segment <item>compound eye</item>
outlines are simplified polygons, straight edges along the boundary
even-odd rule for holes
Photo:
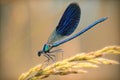
[[[44,51],[39,51],[38,54],[38,56],[42,56],[41,55],[43,52]]]

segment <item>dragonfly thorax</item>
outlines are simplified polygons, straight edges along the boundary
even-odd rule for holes
[[[43,48],[43,52],[46,53],[50,53],[48,52],[52,49],[52,45],[50,44],[45,44]]]

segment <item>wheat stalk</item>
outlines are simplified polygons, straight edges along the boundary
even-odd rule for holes
[[[84,69],[82,68],[95,68],[99,67],[98,64],[119,64],[119,62],[117,61],[104,58],[102,58],[103,55],[110,54],[120,54],[120,46],[108,46],[110,47],[106,47],[100,50],[88,53],[80,53],[74,56],[69,58],[62,61],[57,62],[44,68],[42,67],[46,64],[42,63],[44,64],[40,64],[32,68],[27,72],[22,74],[19,78],[19,80],[34,80],[43,79],[49,77],[51,75],[65,75],[73,73],[74,74],[80,73],[84,73],[88,72]]]

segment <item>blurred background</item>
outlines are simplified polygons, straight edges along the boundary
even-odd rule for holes
[[[102,48],[106,46],[115,45],[120,45],[120,5],[120,0],[0,0],[0,80],[17,80],[21,73],[28,71],[30,68],[35,66],[43,62],[47,59],[43,56],[39,57],[37,56],[37,52],[42,49],[42,46],[46,43],[48,38],[57,25],[64,11],[69,4],[73,2],[77,2],[80,5],[81,9],[81,19],[79,25],[77,29],[73,34],[78,32],[80,29],[85,27],[96,20],[103,17],[108,17],[108,20],[105,21],[88,31],[84,34],[75,39],[60,46],[55,49],[60,48],[64,50],[63,58],[66,58],[81,52],[88,52],[97,50]],[[51,76],[44,80],[61,80],[65,79],[70,80],[120,80],[120,65],[103,65],[96,69],[90,69],[90,71],[86,74],[72,74],[64,76]],[[120,61],[120,56],[115,56],[111,55],[113,56],[106,56],[108,57],[115,60]]]

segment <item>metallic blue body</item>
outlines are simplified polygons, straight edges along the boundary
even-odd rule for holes
[[[43,51],[39,51],[38,54],[39,57],[41,54],[45,54],[43,55],[49,59],[52,59],[54,61],[52,57],[48,54],[46,53],[49,53],[52,48],[60,45],[73,39],[77,37],[93,27],[97,24],[102,22],[107,19],[107,17],[99,19],[100,20],[97,20],[91,24],[80,31],[76,34],[68,38],[65,38],[70,35],[74,32],[78,25],[80,20],[81,11],[79,5],[76,3],[71,3],[67,8],[64,13],[58,25],[53,32],[49,38],[48,41],[44,46],[42,50]]]

